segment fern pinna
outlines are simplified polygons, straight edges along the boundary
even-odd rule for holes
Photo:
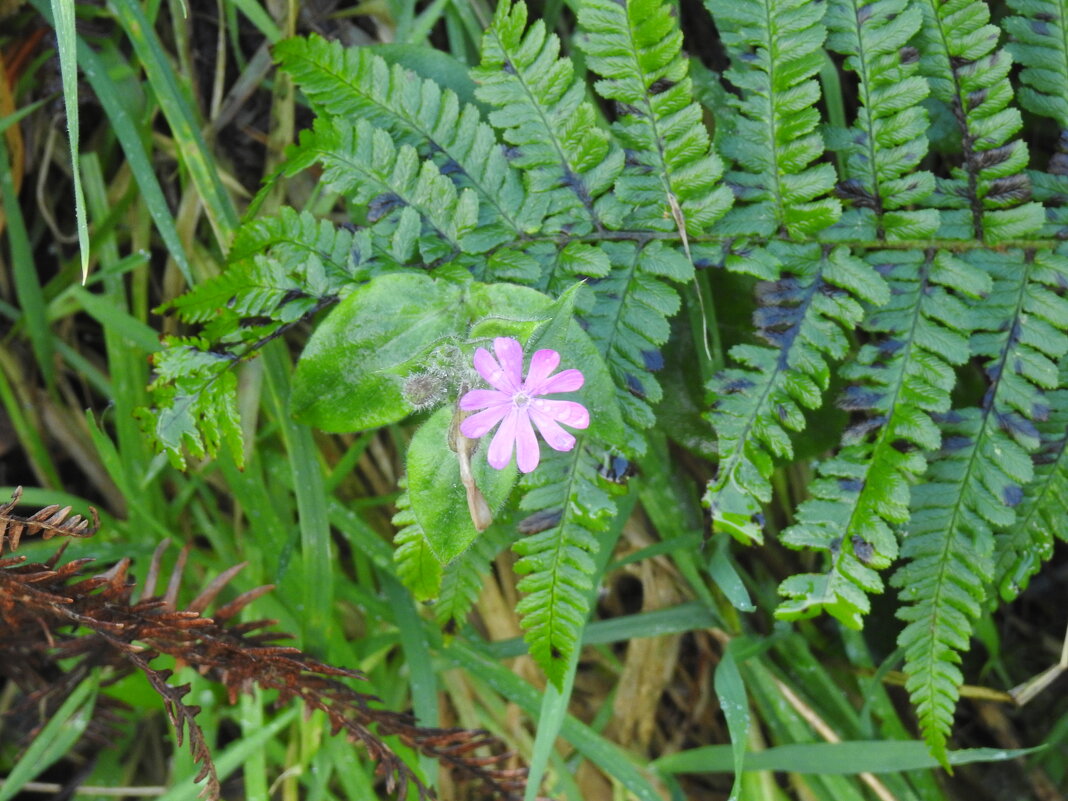
[[[822,554],[819,568],[784,579],[778,617],[792,621],[825,612],[857,629],[895,562],[908,686],[931,750],[943,760],[962,674],[957,666],[979,614],[998,596],[1014,598],[1066,531],[1065,391],[1068,266],[1065,248],[1068,146],[1036,165],[1023,139],[1017,104],[1068,129],[1068,63],[1063,6],[1044,0],[1012,0],[1004,37],[983,0],[730,0],[706,3],[729,62],[704,109],[696,102],[675,5],[661,0],[583,0],[574,4],[586,80],[554,34],[521,3],[503,0],[483,36],[480,63],[447,88],[367,48],[346,48],[314,36],[284,41],[273,52],[311,104],[317,119],[291,151],[282,176],[321,168],[322,186],[346,206],[349,222],[339,227],[293,211],[248,223],[235,242],[230,269],[172,304],[185,321],[205,324],[198,337],[172,340],[157,358],[156,407],[144,420],[173,460],[238,445],[233,366],[303,319],[336,305],[316,328],[296,369],[291,407],[297,418],[329,432],[373,429],[437,407],[410,442],[407,482],[396,514],[398,574],[420,599],[437,599],[442,624],[462,623],[490,560],[511,542],[526,595],[519,605],[531,653],[556,684],[563,684],[589,613],[599,550],[613,545],[621,484],[603,466],[620,457],[640,465],[650,428],[692,444],[656,417],[672,326],[685,296],[697,333],[735,297],[700,303],[709,286],[752,286],[752,331],[714,330],[728,357],[708,349],[707,418],[719,447],[705,494],[713,531],[753,543],[779,525],[766,514],[785,465],[802,453],[811,417],[842,420],[838,446],[821,455],[809,490],[780,535],[782,543]],[[587,375],[580,396],[592,419],[569,449],[544,453],[537,469],[522,477],[485,466],[485,448],[457,434],[465,415],[455,401],[481,379],[470,367],[474,350],[502,338],[557,352]],[[848,74],[856,95],[826,98],[834,68]]]

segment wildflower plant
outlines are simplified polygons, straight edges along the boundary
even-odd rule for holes
[[[482,347],[475,351],[474,364],[480,376],[494,388],[470,390],[459,399],[459,409],[478,412],[463,420],[459,429],[466,438],[478,439],[500,424],[487,450],[487,461],[498,470],[508,466],[514,449],[519,470],[524,473],[532,472],[540,462],[540,451],[532,423],[550,447],[561,452],[573,450],[576,438],[561,427],[561,423],[578,430],[589,427],[589,413],[583,405],[574,401],[545,399],[543,395],[575,391],[583,387],[584,377],[580,370],[572,368],[553,375],[560,362],[560,354],[555,350],[543,349],[533,353],[525,380],[522,375],[523,351],[518,341],[509,337],[499,337],[494,340],[495,357]]]
[[[674,5],[655,0],[573,2],[589,85],[543,21],[530,21],[525,3],[501,0],[483,36],[478,67],[457,72],[388,62],[371,48],[347,48],[314,36],[284,40],[272,52],[317,114],[287,156],[279,181],[316,167],[323,187],[344,202],[351,222],[339,226],[292,209],[246,222],[233,241],[229,270],[170,304],[185,321],[205,325],[198,337],[170,338],[156,358],[155,409],[145,413],[146,429],[177,466],[226,446],[242,460],[233,366],[305,319],[317,321],[296,365],[289,410],[297,420],[325,432],[356,432],[413,421],[395,522],[397,574],[445,625],[462,625],[494,555],[511,544],[523,594],[519,607],[530,653],[558,689],[572,677],[599,573],[639,492],[612,463],[659,466],[648,482],[669,482],[668,440],[699,462],[713,546],[690,555],[741,611],[752,607],[721,538],[759,545],[770,529],[789,547],[814,551],[811,570],[784,579],[776,615],[784,622],[824,615],[859,629],[893,564],[909,689],[931,751],[944,761],[968,638],[986,608],[1017,595],[1067,532],[1068,462],[1063,412],[1068,330],[1063,160],[1030,162],[1017,105],[1065,125],[1064,7],[1016,0],[1000,34],[984,1],[887,0],[859,7],[844,0],[730,0],[706,3],[731,66],[719,77],[685,56]],[[476,387],[466,365],[447,367],[445,396],[433,412],[410,385],[445,348],[458,351],[491,388]],[[774,520],[773,491],[791,462],[815,473],[801,504]],[[856,78],[855,115],[847,120],[839,94],[823,101],[835,58]],[[531,422],[551,447],[540,453]],[[533,354],[524,380],[521,353]]]

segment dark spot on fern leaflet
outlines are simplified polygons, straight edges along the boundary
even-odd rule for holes
[[[643,385],[639,379],[633,375],[628,373],[625,377],[626,387],[631,394],[643,400],[647,397]]]
[[[506,159],[513,160],[523,155],[521,149],[516,146],[503,144],[500,146],[502,152]]]
[[[985,87],[968,93],[967,97],[968,109],[970,111],[975,109],[981,105],[986,99],[988,95],[988,91]]]
[[[517,529],[520,533],[526,535],[535,534],[554,527],[559,524],[562,517],[562,509],[546,509],[535,513],[518,522]]]
[[[872,15],[874,10],[873,9],[872,4],[867,4],[859,8],[856,14],[856,18],[858,25],[864,25]]]
[[[865,563],[869,563],[875,555],[875,550],[873,545],[855,534],[851,539],[854,553],[861,562]]]
[[[788,411],[783,404],[776,404],[775,410],[778,417],[780,421],[784,423],[788,420],[789,416]]]
[[[644,118],[646,115],[638,108],[630,104],[620,102],[616,102],[614,105],[614,109],[617,116],[632,116]]]
[[[746,391],[754,386],[754,382],[746,378],[735,378],[725,382],[722,388],[724,393],[737,393]]]
[[[972,441],[971,437],[960,435],[954,435],[943,438],[942,450],[949,453],[965,449],[972,445]]]
[[[851,202],[855,207],[862,208],[877,209],[879,205],[877,198],[865,189],[859,180],[855,179],[848,179],[848,180],[840,182],[835,186],[835,194],[841,199]]]
[[[640,154],[636,151],[632,149],[624,149],[624,162],[627,167],[644,173],[648,173],[652,171],[651,167],[640,160]]]
[[[1054,22],[1057,18],[1052,14],[1046,12],[1038,11],[1040,12],[1035,12],[1033,16],[1035,20],[1038,20],[1044,22]]]
[[[1006,204],[1018,204],[1029,200],[1031,195],[1031,186],[1029,178],[1021,173],[997,179],[991,183],[990,188],[987,194],[987,199]]]
[[[898,438],[891,442],[891,447],[900,453],[905,454],[915,450],[914,444],[907,440],[902,438]]]
[[[642,352],[643,363],[646,369],[652,372],[660,371],[664,366],[664,362],[662,354],[657,350],[646,350]]]
[[[606,455],[606,461],[599,469],[601,476],[612,483],[621,484],[625,484],[628,478],[636,474],[637,470],[635,465],[623,456],[619,455]]]
[[[562,658],[562,653],[554,644],[550,649],[551,658],[554,660],[558,660]]]
[[[862,479],[840,478],[837,481],[839,487],[843,492],[852,493],[858,493],[864,488],[864,483]]]
[[[502,64],[502,70],[506,73],[512,75],[518,74],[509,59],[505,59]]]
[[[1012,144],[977,152],[974,157],[973,162],[978,169],[986,169],[997,165],[1007,160],[1012,154],[1014,149]]]
[[[666,78],[659,78],[649,85],[649,93],[652,95],[660,94],[670,89],[676,85],[676,82]]]
[[[838,407],[847,411],[858,411],[874,409],[883,398],[883,394],[858,386],[848,386],[838,400]]]
[[[244,317],[239,320],[239,327],[246,328],[251,327],[268,325],[274,322],[271,317],[263,316],[251,316],[247,317]]]
[[[454,159],[450,158],[438,169],[442,175],[461,174],[466,173],[463,169]]]
[[[373,223],[377,222],[386,216],[392,211],[403,204],[403,200],[395,193],[389,192],[377,196],[368,203],[367,212],[367,217],[369,222]]]
[[[1002,491],[1002,499],[1006,506],[1014,507],[1020,504],[1023,499],[1023,491],[1021,487],[1017,485],[1011,484],[1004,487]]]
[[[1031,28],[1034,33],[1040,36],[1051,36],[1051,31],[1049,26],[1045,21],[1036,19],[1031,21]]]
[[[997,415],[997,422],[999,427],[1006,433],[1015,439],[1036,440],[1040,438],[1040,434],[1037,428],[1032,422],[1016,412],[1011,412]]]

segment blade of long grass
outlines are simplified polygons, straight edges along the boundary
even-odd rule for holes
[[[248,801],[270,801],[266,754],[263,749],[256,749],[245,762],[242,773],[244,798]],[[248,739],[264,728],[263,705],[264,701],[262,692],[258,687],[253,693],[242,696],[240,700],[240,714],[239,721],[244,739]]]
[[[0,117],[0,133],[4,133],[9,127],[16,124],[33,113],[48,102],[48,98],[43,98],[18,109],[10,114]]]
[[[305,649],[325,654],[334,593],[334,568],[330,547],[330,531],[327,516],[327,499],[323,476],[311,430],[293,421],[288,411],[289,377],[292,371],[281,343],[277,341],[263,350],[267,384],[289,459],[294,490],[297,502],[304,573],[304,592],[302,616]]]
[[[714,686],[719,703],[725,717],[731,741],[732,763],[734,779],[729,801],[737,800],[742,782],[742,774],[750,723],[750,711],[745,686],[732,651],[728,644],[714,673]]]
[[[270,44],[275,44],[283,38],[283,34],[274,21],[264,8],[254,0],[233,0],[233,6],[240,10],[264,36]]]
[[[925,742],[912,740],[900,741],[874,740],[833,743],[810,743],[775,746],[759,752],[746,752],[743,769],[804,774],[855,775],[863,773],[885,773],[940,768],[940,763],[931,756]],[[691,749],[659,758],[650,764],[653,769],[662,774],[701,773],[725,773],[733,771],[734,757],[731,746],[719,745]],[[964,749],[948,752],[951,765],[1005,761],[1040,752],[1045,747],[1013,750],[989,748]]]
[[[80,135],[75,20],[75,4],[73,0],[50,0],[56,37],[68,131],[68,140],[71,158],[77,235],[79,244],[82,278],[83,283],[87,278],[89,265],[89,236],[79,157]]]

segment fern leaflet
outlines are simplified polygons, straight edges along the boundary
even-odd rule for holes
[[[846,67],[857,73],[859,107],[856,122],[848,131],[835,131],[830,147],[845,152],[845,180],[836,187],[840,196],[854,202],[840,224],[855,236],[883,239],[926,238],[938,230],[937,210],[907,208],[929,196],[935,187],[932,173],[916,169],[927,151],[927,114],[921,103],[929,93],[927,83],[918,73],[918,53],[903,49],[922,23],[922,14],[905,0],[891,0],[871,4],[853,0],[835,0],[829,4],[826,20],[829,29],[828,48],[846,55]]]
[[[718,227],[724,235],[752,234],[766,237],[781,231],[796,239],[828,227],[839,218],[842,209],[837,199],[824,197],[834,186],[836,175],[831,164],[811,165],[825,150],[817,128],[820,116],[816,104],[821,92],[812,76],[821,68],[826,30],[822,24],[823,6],[803,0],[769,0],[716,3],[705,1],[731,54],[732,66],[724,75],[743,92],[743,98],[728,98],[739,114],[732,117],[737,128],[723,139],[723,154],[737,166],[726,175],[739,202]]]
[[[588,0],[579,9],[579,22],[588,33],[580,41],[592,69],[605,77],[594,85],[601,97],[615,101],[619,118],[612,126],[627,155],[626,165],[616,184],[615,195],[635,208],[626,221],[630,227],[651,230],[669,230],[677,224],[669,197],[677,202],[690,235],[697,235],[722,216],[732,202],[729,190],[719,184],[723,165],[710,147],[709,137],[701,121],[701,112],[693,98],[687,63],[681,56],[682,34],[661,0],[634,0],[623,5],[610,0]]]
[[[543,197],[525,192],[519,173],[509,162],[494,133],[475,106],[461,103],[455,93],[398,65],[390,66],[369,48],[346,48],[315,36],[285,40],[276,46],[274,54],[323,116],[344,120],[359,117],[389,131],[398,144],[409,144],[436,163],[442,172],[479,195],[478,252],[485,250],[539,229],[545,205]]]
[[[547,32],[543,21],[537,20],[527,28],[526,3],[503,0],[497,6],[494,19],[483,38],[481,66],[473,71],[479,99],[496,107],[488,119],[512,146],[511,162],[525,171],[529,193],[546,195],[549,216],[543,229],[551,233],[567,230],[578,236],[596,228],[618,226],[625,208],[608,191],[623,168],[623,154],[605,130],[597,126],[593,107],[585,98],[585,83],[575,76],[571,60],[559,58],[559,38]]]

